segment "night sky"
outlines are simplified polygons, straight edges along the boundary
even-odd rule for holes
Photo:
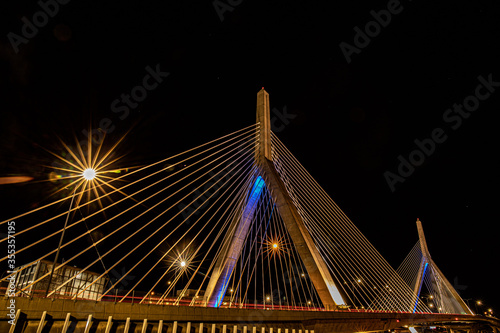
[[[85,140],[83,129],[104,127],[113,128],[105,139],[110,143],[128,133],[119,150],[127,155],[123,163],[131,166],[148,164],[255,123],[256,94],[263,86],[270,95],[272,115],[289,113],[284,122],[276,121],[278,136],[392,265],[396,268],[418,239],[415,220],[422,220],[432,258],[465,299],[480,300],[487,306],[498,304],[498,213],[498,122],[496,115],[500,103],[499,4],[494,1],[329,1],[188,1],[62,1],[48,7],[52,15],[36,14],[44,9],[36,1],[9,1],[1,4],[0,73],[1,119],[0,176],[26,175],[41,181],[50,171],[43,165],[52,158],[40,146],[57,150],[58,138]],[[1,185],[2,221],[42,200],[43,192],[38,183]],[[384,175],[387,171],[398,175],[399,158],[420,157],[415,140],[429,142],[437,128],[440,134],[432,152],[401,182],[396,182],[392,191]],[[158,81],[147,81],[150,88],[138,103],[119,100],[142,83],[144,76],[156,70]],[[447,110],[466,100],[474,111],[459,114]],[[372,37],[359,35],[376,15],[386,26],[368,25]],[[37,31],[30,30],[22,27],[38,19]],[[347,59],[339,45],[343,43],[352,51]],[[392,11],[390,21],[380,13]]]

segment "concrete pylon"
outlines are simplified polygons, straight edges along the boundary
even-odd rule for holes
[[[419,269],[415,283],[413,287],[416,296],[415,305],[413,311],[414,313],[417,306],[422,286],[426,272],[429,269],[433,270],[439,277],[444,284],[446,288],[451,294],[451,295],[462,309],[465,314],[473,314],[469,308],[458,294],[454,288],[437,266],[432,259],[428,249],[422,225],[421,221],[417,218],[416,223],[419,237],[420,247],[422,253],[422,257]],[[440,302],[443,302],[442,297],[441,298]],[[432,282],[437,284],[437,281]],[[443,304],[441,308],[444,308]]]
[[[276,204],[277,209],[282,218],[293,243],[324,306],[328,309],[334,309],[339,304],[345,304],[344,300],[331,275],[326,264],[315,245],[303,221],[286,189],[284,184],[274,166],[271,154],[271,129],[269,95],[263,88],[257,93],[257,108],[256,117],[259,124],[259,146],[256,151],[255,160],[259,170],[252,190],[246,199],[245,207],[240,218],[234,220],[229,229],[234,231],[227,234],[224,242],[229,244],[222,252],[215,266],[205,293],[204,300],[208,306],[218,307],[222,301],[235,265],[240,255],[254,215],[257,201],[261,190],[266,186]]]

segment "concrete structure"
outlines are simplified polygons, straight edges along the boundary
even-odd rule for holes
[[[171,306],[88,301],[82,300],[75,301],[58,299],[36,298],[31,300],[27,298],[17,298],[15,304],[18,317],[15,327],[9,324],[8,309],[9,299],[0,299],[0,332],[9,332],[13,327],[17,333],[37,332],[39,328],[45,333],[64,332],[66,326],[68,332],[84,332],[88,326],[91,333],[140,332],[146,331],[151,333],[164,332],[185,332],[189,322],[193,332],[199,333],[199,326],[206,332],[222,332],[224,324],[228,332],[233,330],[236,325],[239,332],[257,332],[270,332],[271,328],[276,332],[300,332],[320,333],[343,332],[382,331],[397,329],[405,330],[405,325],[423,328],[430,325],[451,328],[486,330],[497,332],[500,327],[500,320],[491,317],[449,314],[419,313],[344,311],[283,311]]]
[[[419,238],[420,244],[420,248],[422,252],[422,257],[413,289],[416,296],[414,312],[420,297],[421,290],[425,275],[427,270],[431,269],[436,272],[440,279],[444,284],[447,290],[451,295],[451,296],[457,303],[461,309],[463,314],[473,314],[473,313],[458,294],[454,288],[437,266],[432,259],[429,252],[426,241],[421,221],[418,218],[416,222]],[[440,301],[442,302],[442,297]],[[444,308],[444,305],[441,306]]]
[[[229,244],[223,251],[217,262],[205,293],[205,302],[210,306],[218,307],[224,297],[234,266],[238,260],[250,227],[255,212],[256,204],[263,186],[267,186],[300,257],[315,288],[323,305],[327,309],[335,309],[337,305],[345,304],[344,299],[336,285],[327,266],[316,247],[304,223],[275,168],[271,157],[271,130],[269,94],[263,89],[258,92],[257,97],[256,119],[260,126],[259,135],[259,146],[256,152],[256,162],[259,168],[259,174],[255,181],[253,188],[247,199],[241,219],[235,219],[230,227],[231,232],[226,235],[225,243]]]

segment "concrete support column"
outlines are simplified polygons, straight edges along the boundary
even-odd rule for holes
[[[124,333],[128,333],[130,326],[130,318],[129,316],[126,320],[124,331]]]
[[[223,300],[231,276],[234,268],[239,258],[253,220],[257,206],[257,202],[260,196],[261,192],[265,185],[264,180],[258,176],[251,191],[246,199],[246,203],[241,216],[236,216],[232,222],[229,229],[234,233],[227,233],[225,237],[229,242],[223,241],[229,245],[223,249],[215,265],[207,287],[205,291],[204,300],[207,305],[213,307],[219,307]]]
[[[320,254],[306,226],[286,189],[284,184],[275,168],[271,160],[265,160],[262,167],[266,184],[274,200],[292,241],[321,300],[326,309],[335,309],[337,304],[345,304],[344,299],[336,285],[326,264]]]
[[[109,316],[107,322],[106,328],[105,329],[105,333],[110,333],[112,326],[112,316]]]
[[[91,313],[88,317],[84,331],[84,333],[89,333],[90,331],[90,329],[92,325],[92,316]]]
[[[422,259],[422,265],[427,265],[431,266],[433,270],[437,273],[443,282],[446,287],[451,293],[453,297],[457,302],[462,309],[466,314],[474,314],[458,294],[455,289],[440,270],[437,266],[432,259],[428,250],[424,233],[421,221],[417,217],[417,221],[416,221],[420,244],[421,249],[423,258]],[[423,280],[425,272],[422,273],[422,277],[420,274],[420,269],[419,272],[419,276],[418,276],[415,288],[422,284],[422,281],[418,281],[418,277]],[[420,268],[425,271],[425,266]]]
[[[41,333],[43,329],[45,323],[45,319],[46,317],[47,311],[43,311],[41,319],[37,329],[36,333]]]
[[[257,95],[257,102],[256,119],[259,124],[260,122],[259,143],[259,147],[256,158],[257,162],[261,158],[272,160],[271,151],[271,130],[270,111],[269,94],[262,88]]]
[[[64,333],[66,333],[69,327],[70,323],[71,313],[67,313],[63,327],[61,332]],[[127,333],[126,331],[125,333]]]
[[[16,312],[16,314],[14,320],[14,324],[10,326],[9,333],[14,333],[17,324],[21,314],[21,309],[18,309]]]

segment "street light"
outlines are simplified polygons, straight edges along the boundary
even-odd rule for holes
[[[72,197],[70,204],[69,210],[68,211],[63,229],[59,242],[56,254],[54,261],[52,265],[51,272],[49,276],[48,284],[47,285],[45,297],[47,297],[54,272],[58,259],[63,239],[67,225],[71,211],[77,188],[75,188]]]
[[[60,252],[60,247],[61,249],[63,239],[68,222],[72,207],[76,193],[76,191],[79,185],[74,189],[68,212],[66,218],[62,233],[59,242],[56,254],[54,261],[52,265],[51,272],[48,282],[45,296],[47,297],[50,287],[52,280],[55,267],[57,263]],[[81,176],[87,181],[92,181],[96,177],[96,173],[95,169],[91,168],[87,168],[82,172]]]
[[[57,263],[63,239],[67,226],[76,194],[78,188],[81,190],[77,199],[77,204],[78,208],[84,192],[93,190],[96,194],[96,199],[100,202],[100,198],[97,194],[97,186],[101,187],[105,185],[117,191],[122,192],[108,182],[105,182],[97,175],[107,173],[118,173],[128,168],[109,169],[108,157],[116,147],[124,138],[123,136],[116,144],[99,159],[102,143],[102,141],[96,153],[92,155],[91,140],[89,137],[88,146],[88,153],[86,157],[80,144],[76,146],[77,152],[75,152],[66,144],[60,139],[61,143],[67,151],[74,159],[74,161],[49,151],[53,155],[70,166],[65,168],[54,168],[69,172],[69,175],[64,177],[55,177],[61,179],[71,179],[75,178],[67,187],[74,186],[73,194],[59,242],[49,278],[45,296],[47,297]],[[76,156],[80,155],[80,159]],[[102,187],[100,190],[103,191]]]
[[[88,168],[83,171],[82,176],[88,181],[95,179],[96,173],[95,169],[91,168]]]

